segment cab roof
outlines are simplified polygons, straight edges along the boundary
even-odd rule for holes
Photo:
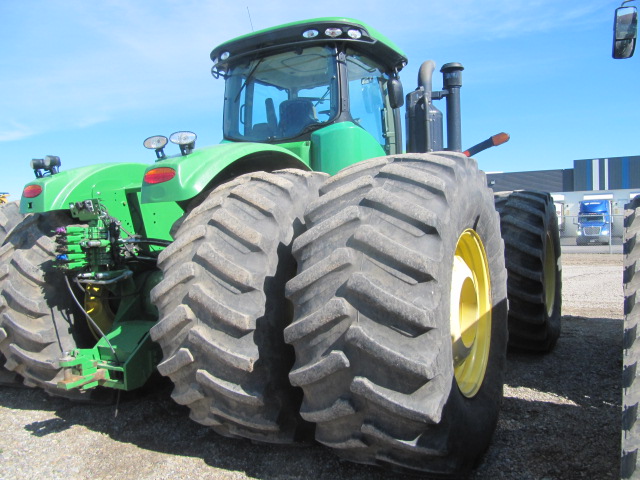
[[[215,66],[221,67],[240,58],[257,56],[263,53],[290,48],[317,45],[327,45],[339,43],[348,44],[357,50],[367,54],[381,63],[393,70],[400,71],[407,63],[407,57],[398,46],[376,30],[362,22],[354,19],[339,17],[325,17],[289,23],[265,29],[238,37],[224,43],[215,48],[210,55]],[[326,32],[332,28],[339,28],[342,32],[336,36],[329,36]],[[307,31],[316,31],[315,36],[302,36]],[[350,30],[359,32],[359,39],[358,34],[350,35]]]

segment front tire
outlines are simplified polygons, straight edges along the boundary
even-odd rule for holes
[[[505,256],[508,275],[507,287],[509,304],[509,346],[516,349],[537,352],[548,352],[553,349],[560,335],[561,325],[562,279],[560,258],[561,254],[560,239],[557,216],[552,197],[547,192],[527,191],[517,191],[495,195],[496,208],[500,214],[501,232],[505,247]]]
[[[287,284],[287,294],[294,305],[294,321],[285,331],[285,340],[296,348],[296,362],[289,378],[305,392],[301,412],[304,419],[316,423],[316,439],[350,461],[443,476],[458,476],[467,473],[489,445],[501,402],[507,337],[506,276],[498,219],[484,174],[478,170],[475,161],[460,154],[404,154],[369,160],[344,169],[324,184],[320,197],[305,214],[309,229],[294,242],[294,254],[298,262],[298,275]]]
[[[214,190],[182,220],[175,234],[175,241],[159,256],[159,267],[164,271],[164,280],[152,290],[152,300],[160,311],[160,322],[151,329],[151,336],[163,348],[164,360],[158,367],[160,373],[171,378],[175,385],[172,396],[175,401],[190,408],[192,420],[209,426],[222,435],[248,438],[268,443],[291,443],[305,438],[309,427],[297,414],[302,392],[290,386],[287,376],[293,362],[293,349],[284,343],[282,331],[291,319],[291,308],[284,296],[284,285],[295,273],[295,262],[291,254],[291,242],[304,228],[302,216],[308,202],[317,197],[319,184],[326,175],[298,170],[284,170],[272,173],[260,172],[244,175]]]

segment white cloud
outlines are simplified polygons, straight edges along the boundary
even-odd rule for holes
[[[7,125],[0,125],[0,142],[5,141],[14,141],[23,139],[30,136],[34,133],[30,128],[25,125],[20,124],[13,122],[8,122]]]
[[[77,119],[76,126],[79,128],[84,128],[92,126],[109,121],[110,117],[105,115],[101,116],[89,116]]]

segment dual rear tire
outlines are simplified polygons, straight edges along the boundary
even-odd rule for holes
[[[16,225],[20,222],[23,217],[19,211],[19,202],[9,202],[0,204],[0,247],[3,245],[6,238]],[[1,352],[0,355],[0,385],[11,386],[21,385],[22,381],[19,375],[5,368],[6,358]]]
[[[317,196],[319,185],[326,175],[298,170],[286,170],[273,173],[258,172],[241,176],[218,187],[191,209],[179,223],[174,233],[175,241],[160,254],[159,263],[165,278],[152,290],[151,298],[160,311],[160,320],[149,333],[163,348],[164,360],[158,367],[160,373],[171,378],[175,386],[172,396],[176,402],[189,406],[192,420],[209,426],[222,435],[272,443],[290,443],[309,439],[311,425],[301,419],[298,411],[302,393],[289,384],[287,375],[293,363],[293,349],[284,343],[282,332],[291,319],[291,307],[284,297],[284,284],[295,275],[296,264],[291,254],[291,242],[304,228],[303,214],[307,204]]]
[[[7,370],[21,376],[26,386],[42,388],[50,394],[75,399],[87,399],[90,395],[82,392],[57,389],[57,382],[63,379],[63,373],[58,362],[64,353],[81,346],[88,337],[84,317],[74,303],[65,285],[64,274],[54,267],[56,248],[53,232],[57,227],[69,225],[72,221],[68,214],[57,212],[28,215],[19,222],[5,240],[0,250],[0,353],[4,357],[4,364]]]
[[[298,264],[298,275],[287,284],[287,294],[294,305],[294,322],[285,329],[285,340],[295,347],[296,362],[289,378],[304,391],[301,416],[316,425],[316,439],[350,461],[442,476],[460,476],[469,471],[487,447],[495,427],[501,401],[507,339],[506,271],[498,218],[484,174],[478,170],[474,160],[453,154],[414,154],[368,160],[346,168],[323,184],[320,198],[309,207],[306,216],[308,230],[295,241],[293,252]]]
[[[553,200],[549,193],[533,191],[517,191],[495,194],[495,206],[500,215],[501,231],[505,246],[505,258],[508,275],[507,285],[509,304],[509,345],[512,349],[542,353],[551,351],[559,338],[561,327],[562,278],[560,256],[561,251],[558,221]]]
[[[218,188],[186,215],[175,232],[175,241],[161,254],[159,264],[166,277],[151,293],[162,317],[150,334],[163,348],[164,360],[157,368],[174,381],[173,399],[190,407],[192,418],[222,434],[275,443],[315,439],[331,447],[346,459],[403,470],[453,476],[467,473],[489,445],[501,402],[507,335],[506,273],[498,218],[485,177],[473,160],[457,154],[407,155],[374,159],[349,167],[327,181],[317,174],[291,171],[248,174]]]

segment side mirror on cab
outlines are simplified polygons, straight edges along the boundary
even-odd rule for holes
[[[402,107],[404,104],[404,97],[402,84],[398,78],[390,78],[388,82],[388,89],[390,106],[394,109]]]
[[[624,6],[624,4],[631,0],[626,0],[615,12],[614,29],[613,50],[612,55],[614,59],[624,59],[633,56],[635,48],[637,36],[637,8],[634,6]]]

